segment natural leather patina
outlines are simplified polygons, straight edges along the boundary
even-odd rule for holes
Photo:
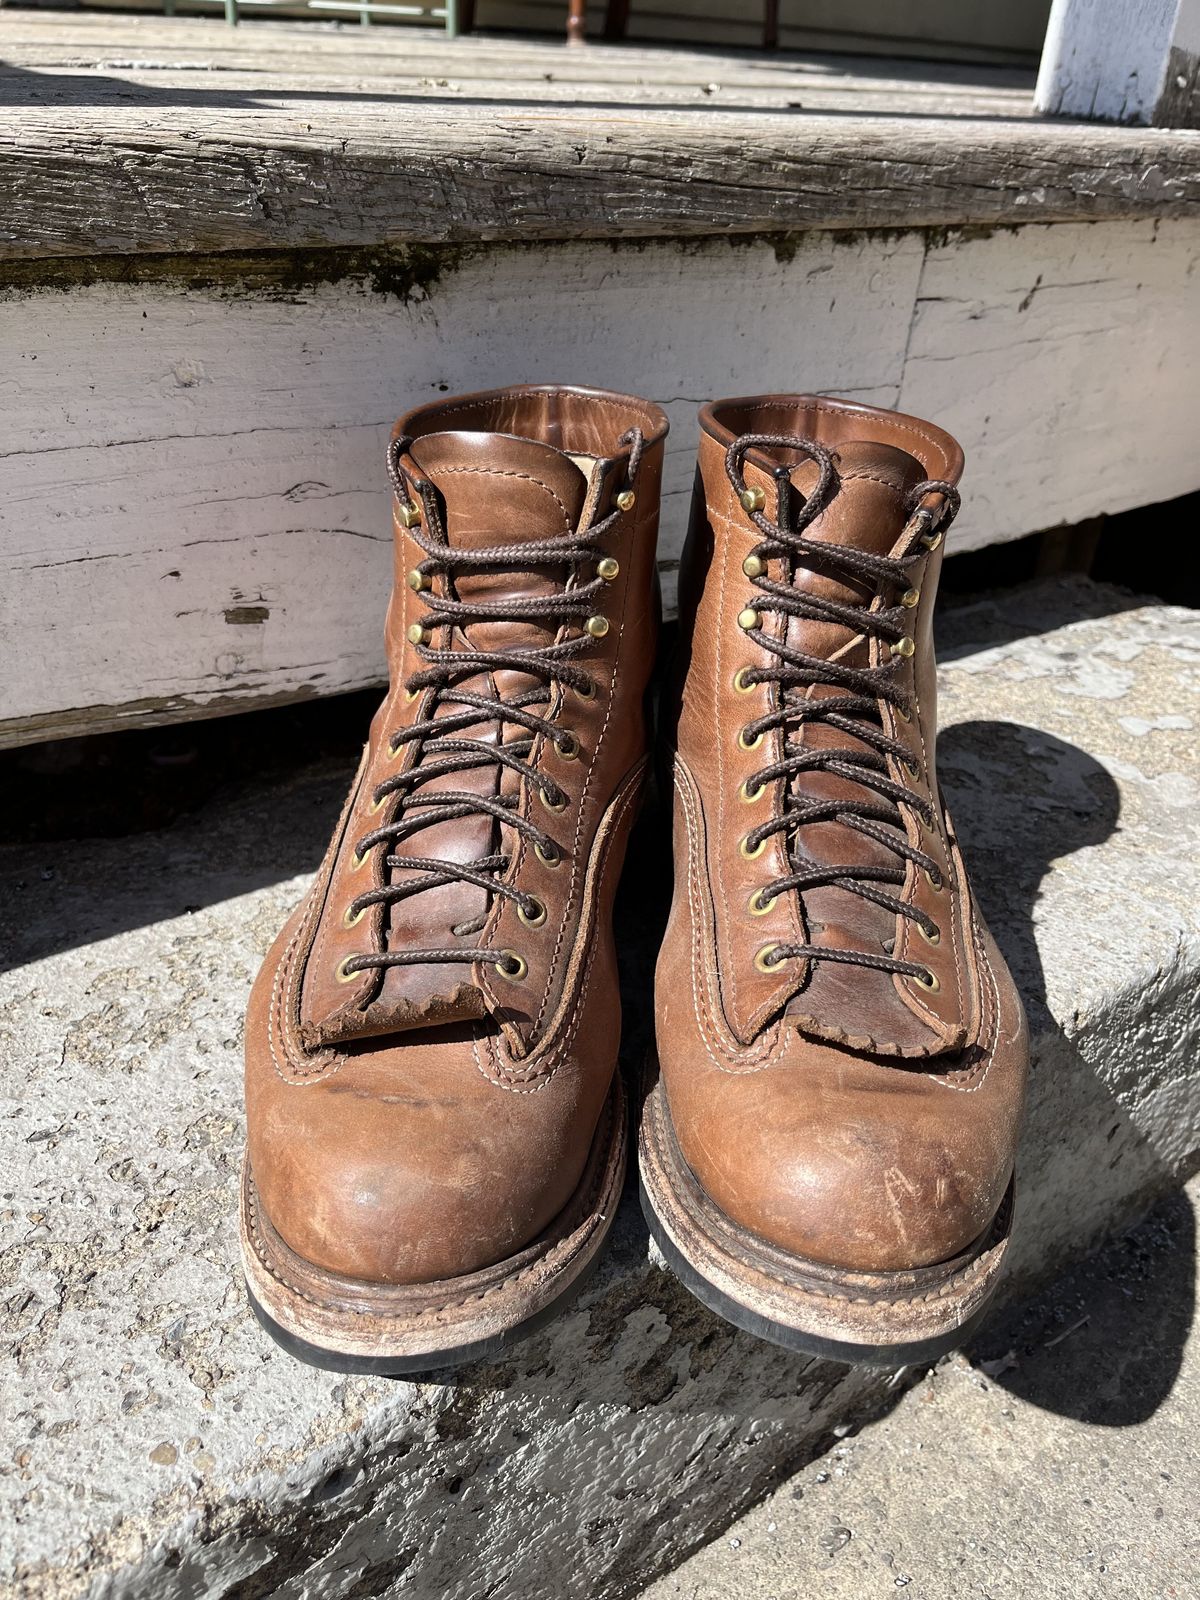
[[[1001,1210],[1012,1174],[1027,1071],[1027,1036],[1019,997],[974,902],[936,779],[936,677],[931,623],[946,526],[955,508],[963,454],[946,432],[909,416],[808,396],[767,396],[717,402],[702,409],[697,493],[680,586],[681,659],[666,717],[673,744],[675,890],[656,980],[659,1120],[707,1202],[747,1238],[827,1271],[877,1275],[859,1297],[887,1296],[887,1274],[935,1267],[977,1247]],[[884,1335],[833,1333],[862,1347],[902,1345],[895,1320]]]
[[[562,387],[522,387],[439,402],[411,412],[397,423],[389,456],[395,496],[395,581],[385,628],[391,686],[374,720],[355,782],[316,882],[270,952],[251,997],[246,1046],[249,1175],[256,1204],[287,1249],[313,1268],[360,1286],[441,1283],[490,1268],[528,1247],[575,1197],[600,1129],[611,1123],[620,1013],[610,907],[647,760],[646,693],[659,632],[655,550],[665,415],[633,397]]]

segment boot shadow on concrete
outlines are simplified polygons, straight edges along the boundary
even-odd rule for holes
[[[232,738],[219,725],[146,735],[141,766],[113,758],[109,781],[105,744],[81,741],[89,783],[46,770],[46,796],[111,789],[102,807],[59,818],[39,810],[42,825],[1,859],[11,889],[8,958],[24,962],[314,869],[329,837],[375,697],[370,693],[341,703],[233,720]],[[1106,840],[1118,825],[1118,791],[1104,768],[1070,744],[1014,722],[950,724],[941,734],[938,763],[979,901],[1022,989],[1040,1047],[1022,1168],[1027,1199],[1040,1189],[1056,1198],[1050,1215],[1018,1211],[1014,1289],[1031,1288],[1098,1237],[1090,1188],[1121,1162],[1121,1193],[1132,1196],[1119,1220],[1136,1217],[1136,1195],[1166,1188],[1161,1162],[1127,1110],[1050,1017],[1032,912],[1054,862]],[[581,1351],[619,1338],[625,1379],[646,1404],[685,1407],[690,1386],[671,1375],[671,1346],[687,1345],[690,1367],[707,1372],[700,1406],[751,1420],[788,1413],[792,1396],[836,1383],[845,1370],[766,1347],[711,1315],[665,1272],[646,1270],[647,1240],[631,1174],[605,1273],[611,1287],[587,1314]],[[1171,1388],[1192,1310],[1190,1214],[1179,1212],[1170,1226],[1176,1249],[1154,1253],[1155,1269],[1139,1273],[1132,1302],[1120,1283],[1105,1292],[1120,1317],[1094,1312],[1087,1328],[1106,1329],[1102,1353],[1085,1327],[1056,1343],[1059,1321],[1023,1323],[1002,1312],[976,1348],[990,1368],[1015,1355],[997,1380],[1045,1406],[1116,1424],[1148,1415]],[[653,795],[632,840],[617,909],[624,1014],[622,1058],[633,1104],[652,1035],[654,968],[670,896],[671,863],[667,806]],[[577,1382],[597,1400],[625,1398],[607,1361],[580,1361]],[[537,1389],[540,1337],[513,1351],[505,1381]],[[670,1335],[631,1343],[620,1328],[638,1326],[638,1311],[664,1318]],[[74,833],[94,834],[86,848],[52,851],[55,869],[46,880],[46,847],[75,821]],[[1028,1172],[1039,1164],[1057,1169],[1054,1182],[1030,1183]],[[1133,1373],[1116,1394],[1096,1372]],[[207,805],[197,794],[197,770],[215,780]],[[1043,1225],[1053,1228],[1053,1248],[1028,1246]],[[459,1382],[487,1384],[487,1375],[467,1370]],[[1061,1381],[1071,1362],[1078,1364],[1079,1382]]]
[[[1096,1204],[1095,1187],[1120,1166],[1115,1226],[1137,1218],[1139,1193],[1151,1197],[1168,1187],[1163,1165],[1126,1107],[1049,1013],[1045,972],[1034,933],[1034,912],[1054,863],[1107,840],[1118,827],[1119,791],[1107,771],[1075,745],[1023,724],[991,720],[950,724],[939,738],[939,770],[947,802],[962,838],[975,894],[1024,996],[1038,1048],[1018,1182],[1018,1214],[1009,1308],[1000,1308],[970,1353],[990,1379],[1046,1409],[1115,1427],[1145,1419],[1167,1397],[1177,1375],[1193,1309],[1194,1226],[1185,1196],[1172,1197],[1164,1211],[1031,1301],[1014,1297],[1038,1288],[1113,1227],[1114,1212]],[[648,1245],[631,1171],[607,1266],[611,1287],[593,1302],[582,1328],[590,1354],[574,1374],[573,1404],[611,1401],[730,1413],[749,1423],[787,1415],[802,1392],[832,1388],[846,1369],[767,1346],[727,1325],[693,1299],[666,1271],[644,1270]],[[622,1068],[637,1108],[643,1064],[653,1037],[654,967],[670,897],[670,849],[663,797],[655,796],[634,833],[616,909],[623,1006]],[[516,1348],[502,1366],[502,1386],[546,1394],[544,1338]],[[627,1351],[623,1394],[614,1393],[608,1355],[618,1339]],[[668,1324],[666,1341],[633,1337],[640,1313]],[[493,1382],[491,1370],[465,1369],[437,1380],[467,1387]],[[706,1378],[698,1388],[679,1382],[676,1357],[683,1346],[693,1375],[702,1366]],[[1022,1179],[1031,1196],[1021,1208]]]
[[[1131,1110],[1067,1036],[1047,1004],[1047,977],[1034,933],[1034,913],[1055,863],[1077,851],[1102,844],[1118,829],[1120,800],[1116,784],[1101,764],[1070,743],[1019,723],[988,720],[951,724],[939,735],[938,766],[944,797],[961,837],[976,897],[1024,997],[1037,1047],[1018,1183],[1018,1206],[1010,1296],[1038,1283],[1113,1218],[1102,1191],[1119,1166],[1114,1192],[1125,1197],[1121,1220],[1137,1217],[1137,1195],[1161,1193],[1171,1180]],[[1095,1424],[1118,1426],[1144,1421],[1172,1391],[1194,1310],[1195,1224],[1187,1197],[1178,1194],[1135,1232],[1081,1263],[1040,1295],[998,1311],[969,1353],[996,1382],[1036,1405]],[[1022,1188],[1031,1196],[1022,1213]]]

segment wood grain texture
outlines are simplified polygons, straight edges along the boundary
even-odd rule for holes
[[[965,503],[950,549],[966,549],[1200,488],[1193,434],[1200,354],[1200,223],[1034,226],[982,236],[812,234],[780,245],[724,239],[700,244],[497,246],[449,259],[440,276],[237,282],[123,284],[0,294],[0,630],[0,743],[205,714],[370,684],[382,672],[381,625],[391,575],[383,444],[400,410],[448,392],[515,381],[575,381],[643,393],[664,403],[670,416],[660,557],[669,604],[692,484],[697,405],[714,395],[809,388],[916,411],[956,432],[968,451]]]
[[[0,17],[1,90],[10,105],[0,125],[0,255],[23,260],[88,254],[321,248],[418,242],[691,236],[797,229],[982,225],[1200,214],[1200,134],[1037,122],[988,91],[982,97],[959,77],[922,86],[909,79],[888,94],[842,72],[840,101],[815,69],[756,87],[672,75],[670,52],[638,87],[615,62],[590,83],[576,77],[562,100],[528,44],[511,58],[470,49],[477,76],[469,93],[436,70],[414,75],[414,65],[361,78],[331,72],[337,61],[316,52],[300,72],[295,53],[314,48],[293,40],[291,68],[265,70],[142,59],[134,35],[123,56],[95,54],[95,66],[22,63],[22,50],[47,53],[14,34],[6,46],[7,13]],[[599,47],[587,57],[621,57],[620,49]]]

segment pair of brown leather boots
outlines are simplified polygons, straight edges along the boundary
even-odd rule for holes
[[[483,1357],[546,1319],[581,1285],[613,1222],[626,1164],[627,1118],[617,1060],[620,1012],[611,905],[649,760],[647,700],[659,629],[655,550],[666,417],[655,404],[619,394],[545,385],[473,395],[415,409],[397,424],[387,459],[395,493],[395,586],[386,623],[391,679],[332,843],[312,888],[269,954],[250,1001],[246,1041],[249,1138],[241,1212],[245,1263],[255,1308],[278,1339],[307,1360],[343,1370],[402,1373]],[[697,491],[681,579],[679,652],[658,735],[673,764],[675,894],[656,972],[657,1060],[649,1065],[640,1124],[641,1191],[651,1231],[672,1268],[705,1303],[741,1327],[804,1352],[894,1364],[944,1352],[977,1322],[996,1284],[1010,1231],[1013,1163],[1027,1068],[1027,1035],[1017,991],[975,908],[935,777],[935,667],[930,627],[945,527],[957,506],[962,452],[945,432],[908,416],[803,395],[720,400],[702,408]]]

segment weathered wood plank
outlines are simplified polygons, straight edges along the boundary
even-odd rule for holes
[[[535,85],[520,83],[526,95],[540,104],[564,103],[580,107],[586,113],[629,106],[678,107],[718,111],[786,110],[957,118],[1028,118],[1033,113],[1029,94],[1022,89],[974,89],[968,94],[959,85],[897,81],[831,80],[816,74],[779,83],[734,79],[632,72],[621,79],[543,74]],[[268,76],[240,65],[221,68],[220,94],[240,98],[259,110],[288,111],[297,99],[309,102],[328,97],[413,101],[515,103],[519,85],[498,61],[470,72],[454,71],[448,63],[421,66],[421,70],[382,76],[364,63],[363,70],[340,76],[314,71],[311,62],[280,60]],[[149,66],[140,60],[136,66],[122,66],[120,79],[71,63],[58,63],[53,73],[38,66],[38,106],[72,108],[85,94],[90,108],[156,108],[166,99],[187,103],[196,99],[195,69]]]
[[[1200,488],[1193,432],[1200,354],[1200,223],[1032,227],[977,236],[812,234],[784,240],[492,248],[343,263],[342,277],[319,262],[177,263],[168,282],[100,281],[88,287],[0,292],[0,629],[7,667],[0,683],[0,743],[226,710],[369,683],[381,672],[380,625],[390,573],[381,449],[391,420],[404,406],[465,387],[554,378],[633,390],[663,400],[671,416],[661,552],[668,600],[692,482],[696,405],[715,394],[811,388],[922,411],[959,433],[968,451],[967,504],[952,537],[959,550]]]
[[[1016,115],[1031,115],[1033,75],[1029,70],[835,55],[650,48],[634,43],[567,52],[557,38],[469,35],[449,43],[441,31],[277,26],[232,29],[184,19],[104,18],[85,13],[52,20],[24,10],[0,20],[4,59],[15,66],[111,69],[237,71],[254,72],[270,76],[309,73],[325,78],[360,77],[407,82],[501,78],[511,97],[520,83],[538,87],[544,83],[620,86],[688,85],[711,96],[733,86],[779,90],[778,105],[785,106],[797,90],[879,96],[882,109],[903,109],[903,94],[944,91],[962,113],[988,109],[991,99],[1000,94]]]
[[[998,233],[986,241],[929,250],[923,265],[898,408],[941,419],[966,442],[969,457],[964,533],[971,539],[988,530],[1032,531],[1138,505],[1165,501],[1200,488],[1195,438],[1200,379],[1200,230],[1193,225],[1037,229]]]
[[[259,108],[249,94],[227,103],[108,110],[79,105],[70,116],[28,107],[7,118],[0,134],[0,255],[29,258],[102,252],[205,251],[568,237],[623,238],[797,229],[982,224],[1200,214],[1200,136],[1068,126],[1049,130],[1028,124],[655,110],[642,107],[586,115],[577,108],[493,112],[431,101],[343,103],[297,98],[286,112]]]
[[[1037,109],[1048,113],[1100,118],[1116,122],[1188,128],[1200,127],[1200,0],[1113,0],[1100,7],[1092,0],[1054,0],[1036,90]]]
[[[10,104],[0,130],[0,257],[27,259],[89,254],[296,249],[483,240],[692,236],[814,228],[968,225],[1200,214],[1200,134],[1041,123],[1012,112],[1003,90],[981,97],[961,83],[874,90],[865,70],[837,95],[814,68],[757,91],[740,84],[725,98],[698,85],[704,108],[691,106],[690,65],[673,86],[646,67],[642,87],[576,80],[566,101],[535,72],[530,45],[502,87],[388,75],[338,80],[314,53],[304,71],[281,74],[145,65],[132,53],[85,71],[14,64],[0,16],[0,92]],[[489,54],[471,45],[462,57],[487,70]],[[947,95],[955,114],[924,114]]]

